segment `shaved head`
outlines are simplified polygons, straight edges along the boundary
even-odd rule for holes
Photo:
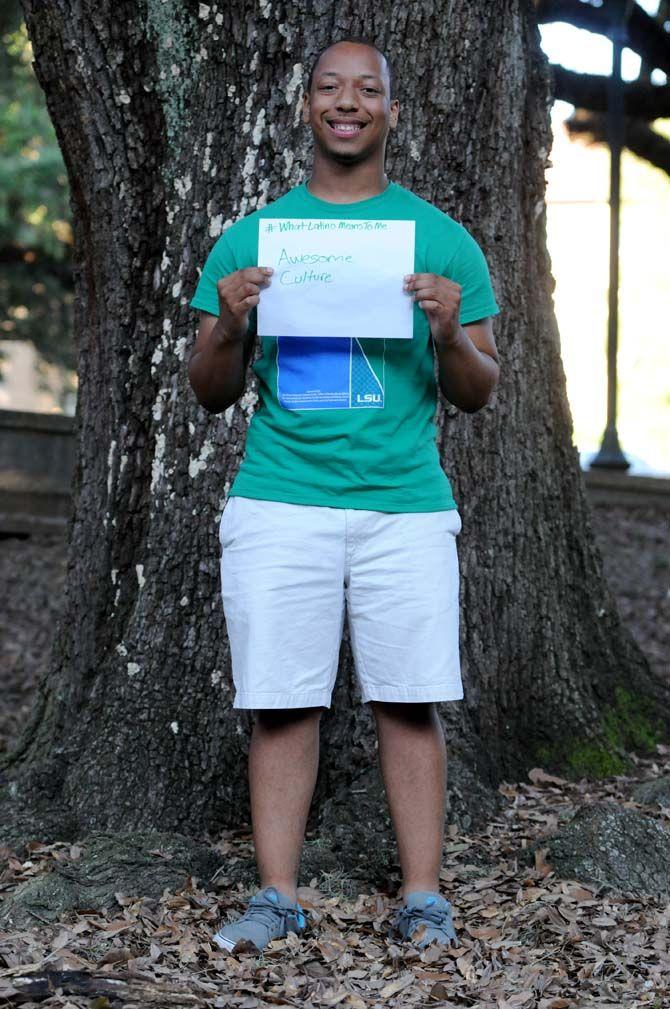
[[[323,57],[335,47],[341,45],[357,45],[364,46],[374,51],[379,55],[382,66],[382,70],[388,81],[389,95],[391,94],[391,86],[392,82],[391,73],[391,68],[388,60],[384,53],[372,42],[364,38],[356,37],[347,37],[338,40],[330,44],[319,52],[314,61],[308,75],[306,89],[308,93],[311,91],[312,85],[319,63]]]

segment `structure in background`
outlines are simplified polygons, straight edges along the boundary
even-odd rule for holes
[[[628,469],[630,465],[620,446],[617,428],[617,394],[618,386],[617,367],[619,304],[619,257],[621,158],[624,137],[624,109],[621,70],[622,51],[628,35],[627,28],[633,5],[633,0],[614,0],[610,5],[612,52],[612,68],[608,90],[607,121],[607,135],[610,151],[610,242],[608,310],[607,373],[607,421],[600,449],[591,462],[590,466],[608,469]]]
[[[551,189],[557,187],[555,168],[550,174],[548,239],[557,285],[555,300],[578,443],[583,450],[594,445],[593,415],[597,403],[607,401],[606,429],[598,453],[582,452],[583,458],[598,467],[624,469],[630,465],[620,448],[617,427],[618,392],[617,365],[620,309],[619,302],[619,253],[622,149],[626,147],[643,161],[627,163],[638,188],[626,185],[637,204],[653,198],[649,185],[654,168],[670,173],[670,144],[659,127],[659,120],[670,115],[670,90],[665,83],[670,63],[670,34],[667,29],[670,1],[662,0],[653,15],[632,0],[609,0],[605,3],[540,0],[536,4],[540,23],[561,22],[572,40],[592,39],[586,46],[595,53],[597,40],[591,32],[612,40],[612,71],[609,75],[578,72],[552,63],[555,97],[575,106],[565,124],[568,134],[600,149],[607,140],[610,151],[610,226],[607,338],[607,393],[600,391],[600,365],[596,369],[592,348],[584,343],[596,339],[594,303],[600,270],[598,262],[585,263],[584,244],[601,247],[592,227],[603,227],[598,215],[568,215],[579,228],[580,241],[569,235],[567,223],[551,212]],[[624,235],[628,264],[623,291],[627,310],[629,339],[625,341],[622,386],[625,395],[624,426],[627,446],[633,443],[636,471],[658,470],[670,470],[670,448],[660,433],[669,402],[667,387],[661,385],[666,351],[655,320],[667,312],[667,287],[659,313],[658,291],[654,289],[654,266],[646,276],[640,262],[653,263],[655,257],[665,260],[662,217],[670,205],[670,197],[662,183],[653,185],[660,198],[657,215],[645,233],[637,219],[633,230]],[[621,78],[622,50],[627,46],[642,59],[637,80],[624,84]],[[558,243],[572,241],[573,257],[581,260],[581,273],[570,263]],[[566,202],[589,203],[587,179],[578,199]],[[562,59],[566,37],[561,47],[548,45]],[[589,413],[589,433],[585,440],[584,415]],[[646,355],[646,364],[635,360],[635,354]],[[631,256],[631,236],[634,232],[635,257]],[[565,148],[557,135],[558,146],[565,158]],[[565,274],[573,277],[573,287],[569,287]],[[647,171],[636,168],[647,163]]]

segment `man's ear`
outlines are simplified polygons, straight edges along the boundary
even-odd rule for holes
[[[304,92],[303,99],[302,120],[304,124],[309,124],[310,120],[310,107],[309,96],[308,92]]]
[[[392,100],[390,103],[390,125],[394,130],[397,126],[399,114],[399,104],[398,100]]]

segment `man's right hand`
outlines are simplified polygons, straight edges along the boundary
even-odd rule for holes
[[[261,291],[269,285],[273,269],[265,267],[248,267],[231,273],[217,282],[217,288],[220,311],[219,326],[230,341],[242,341],[247,331],[249,312],[259,303]]]

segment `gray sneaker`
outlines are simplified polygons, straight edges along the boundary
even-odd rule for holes
[[[223,924],[212,938],[219,947],[226,951],[261,951],[272,940],[285,937],[288,932],[303,933],[306,923],[305,914],[299,904],[293,904],[290,899],[273,887],[269,886],[257,892],[251,899],[247,910],[241,918],[234,922]]]
[[[403,938],[410,941],[421,925],[426,928],[416,946],[423,948],[434,942],[447,946],[452,945],[456,947],[460,945],[455,932],[452,919],[452,909],[449,901],[437,893],[416,891],[407,895],[404,906],[396,913],[393,924]]]

